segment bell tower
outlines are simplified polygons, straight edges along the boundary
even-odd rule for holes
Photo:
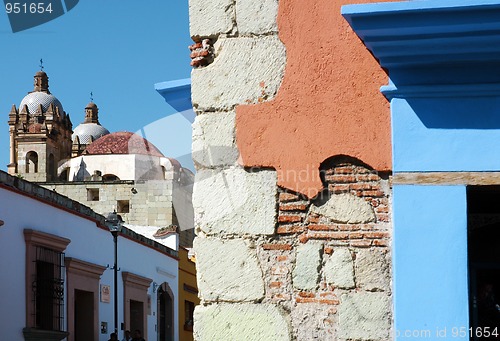
[[[8,173],[12,175],[18,175],[30,181],[37,182],[57,181],[57,166],[59,161],[71,157],[71,144],[72,124],[70,118],[64,111],[62,105],[57,98],[50,93],[48,77],[44,71],[38,71],[34,77],[34,90],[24,97],[19,107],[13,105],[9,113],[10,155],[10,162],[8,166]]]

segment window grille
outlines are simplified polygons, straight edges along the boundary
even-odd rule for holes
[[[64,282],[63,275],[65,254],[44,247],[36,246],[35,249],[36,255],[33,261],[34,273],[32,281],[33,300],[36,328],[45,330],[62,331],[63,327],[64,311]]]

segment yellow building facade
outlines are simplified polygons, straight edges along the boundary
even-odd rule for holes
[[[179,302],[179,341],[189,341],[193,340],[193,315],[195,306],[199,304],[196,274],[196,270],[194,257],[190,258],[188,250],[180,245],[178,254],[179,258],[179,296],[178,294]]]

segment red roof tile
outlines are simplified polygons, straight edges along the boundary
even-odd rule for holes
[[[151,155],[161,157],[165,156],[153,144],[142,137],[136,134],[129,132],[118,132],[110,134],[101,137],[89,145],[86,149],[84,153],[93,155],[100,154],[136,154]]]

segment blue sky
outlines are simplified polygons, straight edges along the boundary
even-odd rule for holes
[[[154,83],[190,77],[191,68],[188,47],[191,43],[188,18],[188,0],[150,0],[146,1],[118,0],[81,0],[76,7],[59,18],[37,27],[17,33],[12,33],[6,12],[0,13],[0,40],[2,55],[0,59],[0,116],[0,169],[5,170],[8,163],[9,144],[7,118],[12,104],[18,106],[23,97],[33,89],[33,76],[38,69],[40,57],[44,60],[44,70],[49,75],[50,90],[61,102],[65,111],[69,113],[74,127],[83,122],[85,105],[90,101],[90,92],[93,91],[94,101],[98,106],[100,123],[111,131],[145,131],[148,139],[160,148],[166,156],[179,158],[183,164],[190,167],[187,155],[191,149],[190,123],[172,109],[154,89]]]

